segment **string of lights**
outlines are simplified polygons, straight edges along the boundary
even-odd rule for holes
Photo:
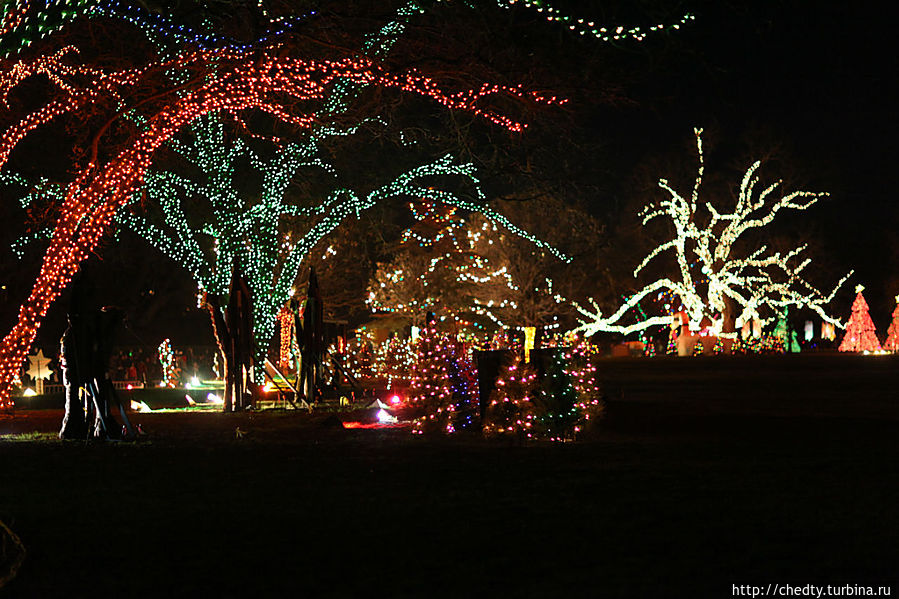
[[[260,3],[257,8],[269,27],[258,39],[248,43],[211,32],[203,32],[137,6],[116,0],[93,2],[86,0],[17,0],[3,14],[0,23],[0,58],[22,51],[34,43],[58,31],[77,18],[112,18],[132,24],[143,31],[148,37],[161,36],[176,42],[190,44],[207,49],[226,49],[245,50],[270,42],[293,30],[296,26],[318,13],[313,9],[301,15],[286,15],[274,17]],[[501,8],[521,7],[538,13],[549,22],[560,24],[578,35],[589,36],[606,43],[628,41],[643,42],[650,33],[677,30],[696,18],[689,12],[673,23],[647,26],[603,25],[567,14],[549,3],[538,0],[496,0],[496,5]],[[412,0],[398,9],[395,18],[368,39],[363,49],[367,55],[375,49],[390,45],[401,36],[411,17],[427,12],[423,2]],[[440,0],[434,4],[447,3],[449,0]]]

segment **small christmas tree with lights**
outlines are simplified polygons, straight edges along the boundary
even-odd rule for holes
[[[677,341],[679,334],[679,326],[672,325],[669,332],[668,342],[667,344],[666,353],[670,355],[677,355]]]
[[[500,370],[495,389],[491,392],[485,412],[482,425],[485,436],[516,436],[521,440],[534,437],[537,414],[537,407],[534,400],[540,390],[537,378],[537,373],[533,365],[524,362],[522,355],[516,352],[510,362]]]
[[[573,383],[573,378],[569,373],[567,367],[567,355],[561,351],[555,351],[546,369],[545,375],[541,383],[541,388],[535,399],[538,406],[537,432],[539,436],[553,440],[562,440],[573,439],[579,418],[578,411],[578,393]]]
[[[414,420],[414,433],[437,432],[451,433],[466,426],[473,420],[474,410],[473,392],[476,380],[468,348],[450,335],[438,333],[432,322],[424,329],[416,347],[416,360],[410,388],[410,399],[420,416]]]
[[[881,346],[877,338],[874,324],[870,316],[867,303],[862,294],[864,287],[859,284],[856,288],[857,295],[851,309],[851,315],[846,327],[846,333],[839,347],[839,351],[866,352],[881,351]]]
[[[888,329],[888,334],[883,346],[883,349],[894,352],[899,351],[899,296],[895,297],[897,304],[892,315],[892,321]]]
[[[788,307],[785,307],[783,312],[779,316],[778,320],[772,335],[781,339],[783,343],[783,352],[798,353],[802,350],[798,342],[798,335],[795,329],[790,326],[789,318]]]
[[[566,370],[578,395],[576,407],[578,412],[578,419],[573,431],[575,436],[587,430],[599,421],[603,413],[605,405],[602,400],[602,395],[597,379],[597,369],[592,358],[595,353],[595,348],[586,342],[582,341],[569,350],[566,356],[567,361]]]
[[[170,339],[166,338],[160,344],[157,349],[162,372],[162,385],[172,388],[176,387],[178,382],[178,370],[175,364],[174,354],[171,345]]]

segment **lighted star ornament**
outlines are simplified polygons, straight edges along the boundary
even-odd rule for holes
[[[35,381],[35,390],[38,395],[43,394],[43,384],[44,380],[49,379],[53,371],[49,368],[50,358],[45,357],[41,348],[36,355],[28,357],[29,361],[29,367],[26,374]]]

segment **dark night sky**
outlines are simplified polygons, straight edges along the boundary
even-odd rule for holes
[[[835,315],[847,316],[855,283],[864,282],[873,318],[883,335],[899,289],[899,242],[893,232],[899,222],[895,198],[898,153],[895,109],[896,43],[887,18],[858,3],[754,2],[747,6],[707,0],[699,3],[682,3],[667,14],[675,15],[689,9],[697,19],[678,33],[635,50],[625,46],[621,57],[611,58],[607,50],[593,52],[586,41],[566,35],[548,35],[543,39],[569,45],[558,51],[576,62],[580,59],[592,64],[561,69],[575,91],[571,98],[579,137],[601,139],[603,151],[592,176],[599,191],[595,198],[580,198],[594,205],[598,214],[609,214],[609,206],[625,206],[633,191],[627,188],[639,166],[665,156],[677,158],[689,174],[696,160],[690,152],[693,126],[705,127],[711,135],[708,168],[724,167],[761,139],[752,139],[759,131],[786,144],[804,189],[829,191],[833,196],[807,213],[819,230],[827,264],[834,268],[817,281],[823,290],[852,267],[857,272],[833,305]],[[99,266],[99,280],[128,275],[130,265],[138,263],[141,274],[175,272],[175,265],[157,257],[138,257],[137,253],[107,259],[108,272]],[[14,289],[29,277],[4,248],[0,273],[12,289],[0,293],[0,310],[5,334],[21,293]],[[611,59],[611,69],[622,71],[623,91],[628,101],[619,105],[592,104],[589,98],[604,85],[593,76]],[[612,10],[605,5],[561,1],[557,4],[598,20]],[[158,289],[193,287],[186,276],[176,273],[173,282],[161,284]],[[164,311],[187,314],[194,297],[186,297]],[[123,298],[123,303],[155,302],[147,293],[150,285],[142,285],[139,297]],[[58,340],[58,331],[45,330],[40,337]],[[742,173],[734,169],[730,180],[737,184]],[[4,218],[16,210],[4,205]],[[532,49],[539,62],[541,47]]]
[[[752,133],[759,130],[786,145],[801,182],[799,189],[831,192],[831,198],[815,206],[802,217],[815,220],[828,261],[834,260],[834,272],[825,273],[820,289],[851,268],[857,272],[834,304],[835,315],[848,315],[855,283],[863,282],[875,322],[884,333],[899,287],[899,279],[893,274],[899,264],[899,244],[894,233],[899,219],[894,193],[899,181],[895,165],[899,156],[895,110],[896,42],[883,23],[885,16],[857,3],[749,2],[746,7],[711,1],[695,8],[697,20],[679,34],[667,77],[655,77],[646,84],[640,107],[625,120],[639,132],[636,138],[618,140],[636,150],[627,157],[636,164],[667,144],[675,151],[683,149],[693,126],[706,127],[721,142],[728,139],[753,147]],[[715,169],[715,147],[710,148],[707,167]]]

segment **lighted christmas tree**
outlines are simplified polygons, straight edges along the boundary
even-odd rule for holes
[[[462,420],[470,420],[475,377],[472,368],[472,363],[466,347],[454,339],[451,335],[438,332],[434,323],[430,323],[422,332],[416,347],[416,359],[408,397],[419,416],[414,422],[414,433],[437,432],[452,433],[463,426]]]
[[[177,387],[178,381],[178,370],[176,366],[173,352],[170,341],[167,337],[160,344],[157,349],[158,353],[158,357],[161,365],[162,377],[161,385],[171,388]]]
[[[534,401],[540,390],[536,371],[533,365],[524,362],[522,355],[516,352],[509,363],[501,370],[496,382],[496,386],[489,397],[482,424],[482,429],[486,437],[515,435],[521,440],[534,437],[536,431],[535,426],[538,415],[538,407]]]
[[[795,328],[791,327],[788,318],[788,307],[785,307],[783,312],[779,316],[778,320],[772,335],[783,340],[784,352],[795,353],[799,353],[801,348],[798,342],[798,335]]]
[[[856,288],[857,295],[851,309],[851,315],[846,327],[846,333],[839,347],[839,351],[864,352],[873,352],[882,350],[876,335],[875,326],[870,316],[867,303],[862,294],[864,287],[859,284]]]
[[[552,263],[557,266],[561,253],[525,231],[510,229],[509,221],[495,209],[485,206],[476,213],[462,214],[456,206],[430,201],[410,202],[414,224],[403,232],[399,249],[390,261],[380,264],[369,286],[366,302],[373,312],[412,316],[427,311],[433,311],[467,334],[483,338],[491,328],[508,326],[508,319],[515,318],[522,325],[549,319],[558,312],[558,301],[549,277],[537,277],[524,266],[535,264],[535,254],[552,256]],[[528,257],[512,256],[516,251]],[[508,236],[510,230],[517,235]]]
[[[896,296],[897,305],[892,315],[892,321],[888,329],[887,337],[882,348],[888,351],[899,351],[899,296]]]
[[[579,406],[579,394],[568,368],[568,356],[563,350],[558,350],[553,353],[552,358],[547,365],[545,374],[541,383],[541,389],[536,398],[539,408],[535,434],[547,439],[557,441],[572,440],[576,433],[580,419]]]

